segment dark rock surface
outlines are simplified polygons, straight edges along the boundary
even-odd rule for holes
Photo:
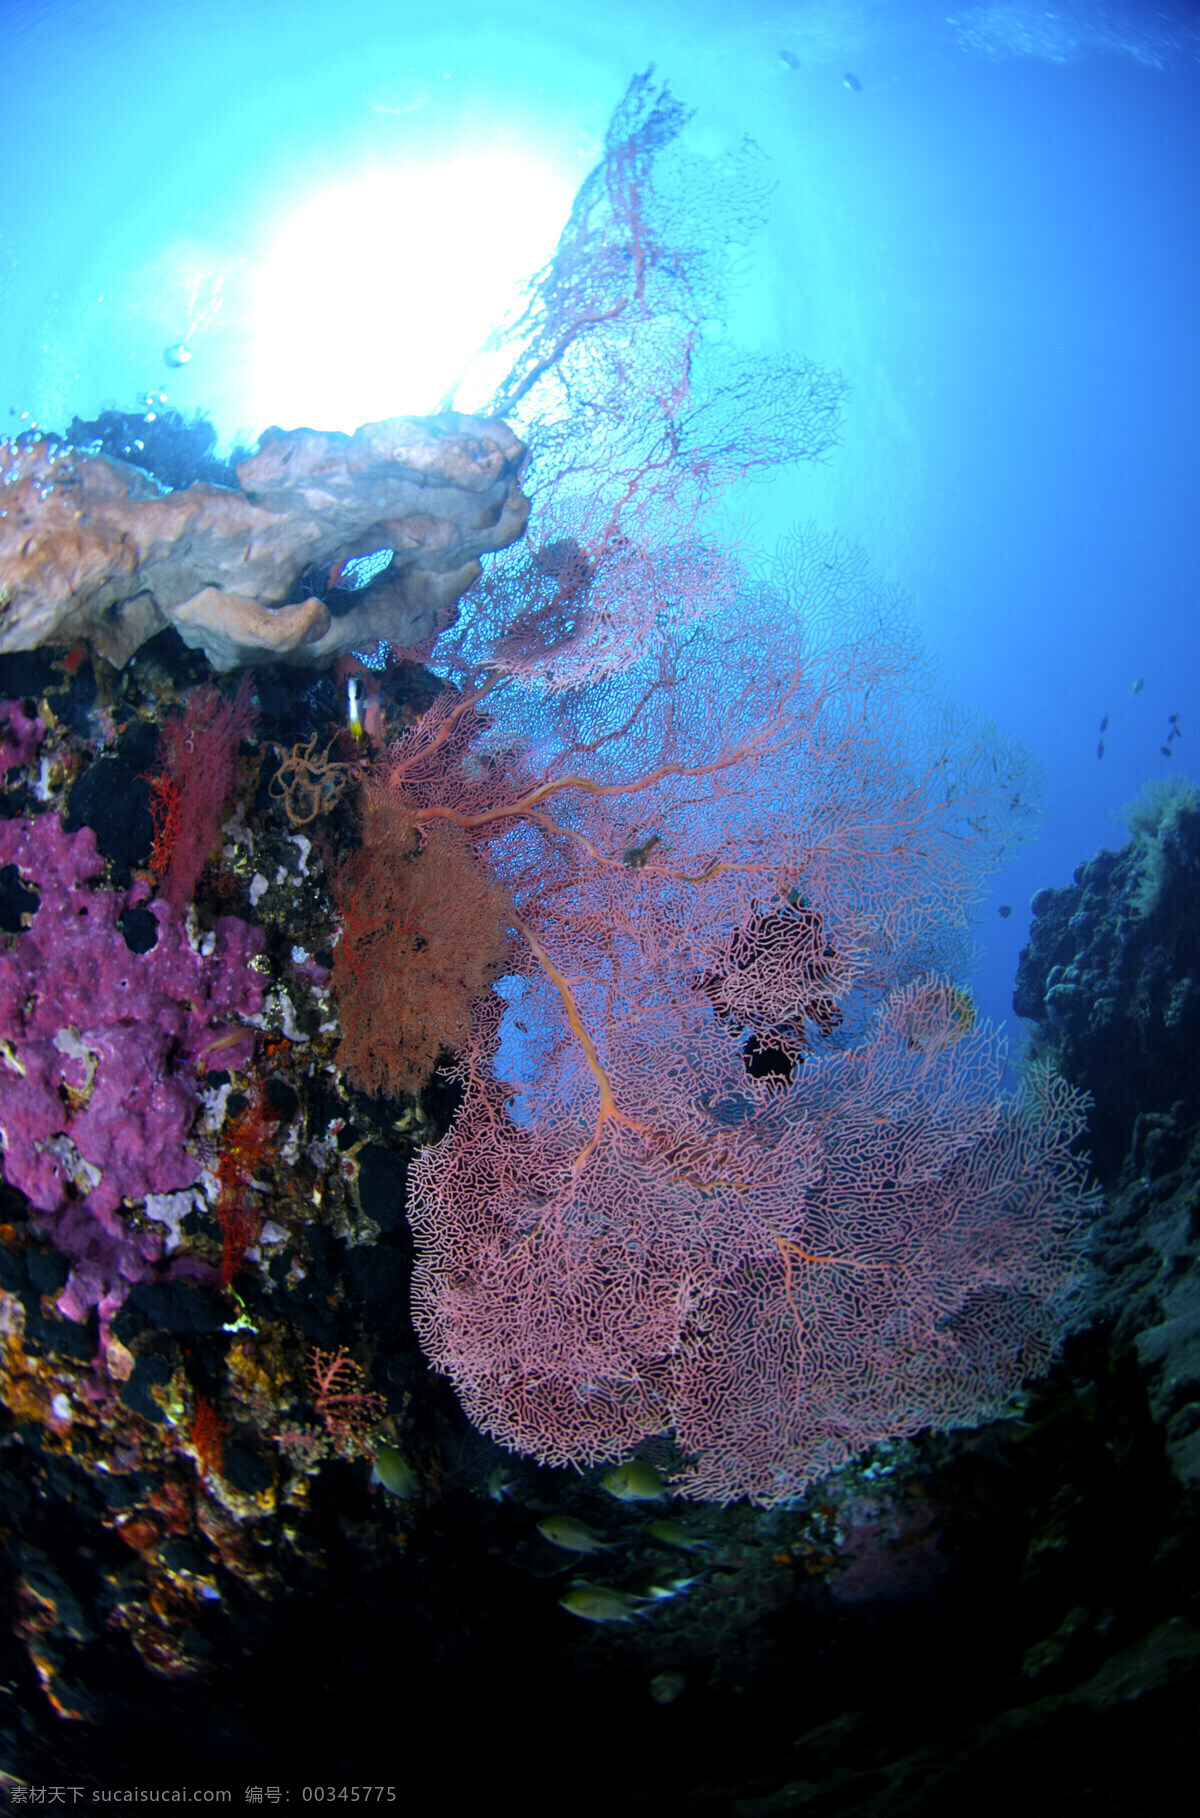
[[[1095,1096],[1089,1139],[1094,1166],[1104,1184],[1114,1183],[1124,1165],[1141,1166],[1154,1119],[1166,1117],[1185,1127],[1195,1123],[1200,1107],[1200,814],[1187,787],[1151,798],[1142,814],[1134,811],[1134,835],[1120,852],[1102,851],[1077,869],[1071,886],[1041,890],[1034,898],[1030,941],[1020,960],[1014,998],[1016,1014],[1037,1025],[1037,1047],[1050,1054],[1067,1078]],[[1135,1136],[1138,1119],[1151,1121]]]
[[[1072,886],[1035,896],[1031,941],[1021,957],[1014,1003],[1019,1014],[1035,1020],[1034,1042],[1070,1079],[1094,1095],[1088,1138],[1097,1172],[1109,1191],[1094,1246],[1093,1313],[1117,1350],[1132,1349],[1173,1471],[1190,1489],[1200,1487],[1200,810],[1189,784],[1152,791],[1130,811],[1132,837],[1119,853],[1103,852],[1077,869]]]

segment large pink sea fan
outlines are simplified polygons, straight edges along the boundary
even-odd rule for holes
[[[787,1086],[749,1079],[738,1050],[712,1021],[694,1029],[687,1053],[636,1056],[643,1091],[640,1117],[607,1120],[593,1139],[584,1123],[514,1123],[482,1065],[469,1067],[467,1100],[455,1129],[414,1167],[412,1217],[420,1254],[413,1301],[425,1352],[452,1379],[471,1419],[503,1444],[555,1464],[586,1465],[621,1454],[653,1434],[672,1433],[683,1461],[675,1479],[683,1493],[716,1501],[781,1502],[870,1442],[932,1426],[971,1424],[998,1413],[1015,1387],[1049,1362],[1078,1273],[1089,1199],[1070,1147],[1083,1122],[1079,1097],[1041,1072],[1014,1098],[998,1097],[1004,1052],[988,1029],[963,1031],[960,999],[935,980],[893,994],[868,1040],[853,1052],[806,1060]]]

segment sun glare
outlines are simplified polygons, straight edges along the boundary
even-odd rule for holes
[[[548,259],[571,206],[572,186],[529,158],[507,152],[430,165],[377,170],[318,192],[286,214],[262,259],[254,287],[252,409],[257,423],[351,430],[365,421],[432,410],[489,332],[512,305],[520,284]]]

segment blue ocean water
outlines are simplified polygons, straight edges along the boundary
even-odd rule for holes
[[[162,4],[9,2],[5,9],[5,179],[0,207],[0,408],[10,429],[92,416],[105,406],[209,410],[226,446],[274,423],[335,428],[434,408],[523,277],[546,260],[631,73],[651,63],[696,112],[691,143],[713,153],[751,135],[768,155],[776,187],[770,221],[745,262],[731,326],[743,346],[794,351],[841,370],[851,387],[842,444],[823,468],[799,467],[735,502],[765,542],[809,517],[863,545],[876,571],[903,593],[953,695],[1029,743],[1046,771],[1043,833],[1001,872],[980,912],[975,996],[986,1015],[1011,1022],[1011,985],[1032,894],[1123,834],[1113,817],[1150,779],[1197,767],[1200,519],[1192,500],[1199,463],[1200,33],[1187,6],[908,3],[527,5],[515,13],[468,2],[431,9],[372,0]]]

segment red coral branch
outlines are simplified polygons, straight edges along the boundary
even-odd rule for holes
[[[308,1361],[308,1374],[313,1403],[331,1441],[340,1447],[360,1445],[372,1427],[380,1421],[386,1411],[386,1403],[382,1395],[364,1389],[365,1376],[362,1368],[342,1346],[330,1353],[314,1347]]]
[[[251,699],[249,676],[244,673],[235,696],[231,700],[210,684],[197,690],[182,713],[170,717],[161,729],[155,773],[150,777],[155,836],[151,862],[161,878],[161,894],[174,913],[181,914],[194,896],[196,885],[218,833],[221,816],[233,792],[238,745],[253,732],[258,716]]]
[[[195,1401],[193,1416],[188,1429],[189,1436],[204,1471],[222,1475],[224,1468],[224,1439],[226,1428],[224,1421],[209,1398],[197,1392]]]
[[[231,1119],[226,1129],[218,1169],[220,1188],[217,1216],[222,1235],[221,1283],[230,1287],[243,1266],[246,1251],[259,1241],[263,1222],[251,1197],[256,1173],[271,1156],[278,1120],[269,1116],[265,1110],[261,1085],[257,1080],[252,1084],[247,1105]]]

